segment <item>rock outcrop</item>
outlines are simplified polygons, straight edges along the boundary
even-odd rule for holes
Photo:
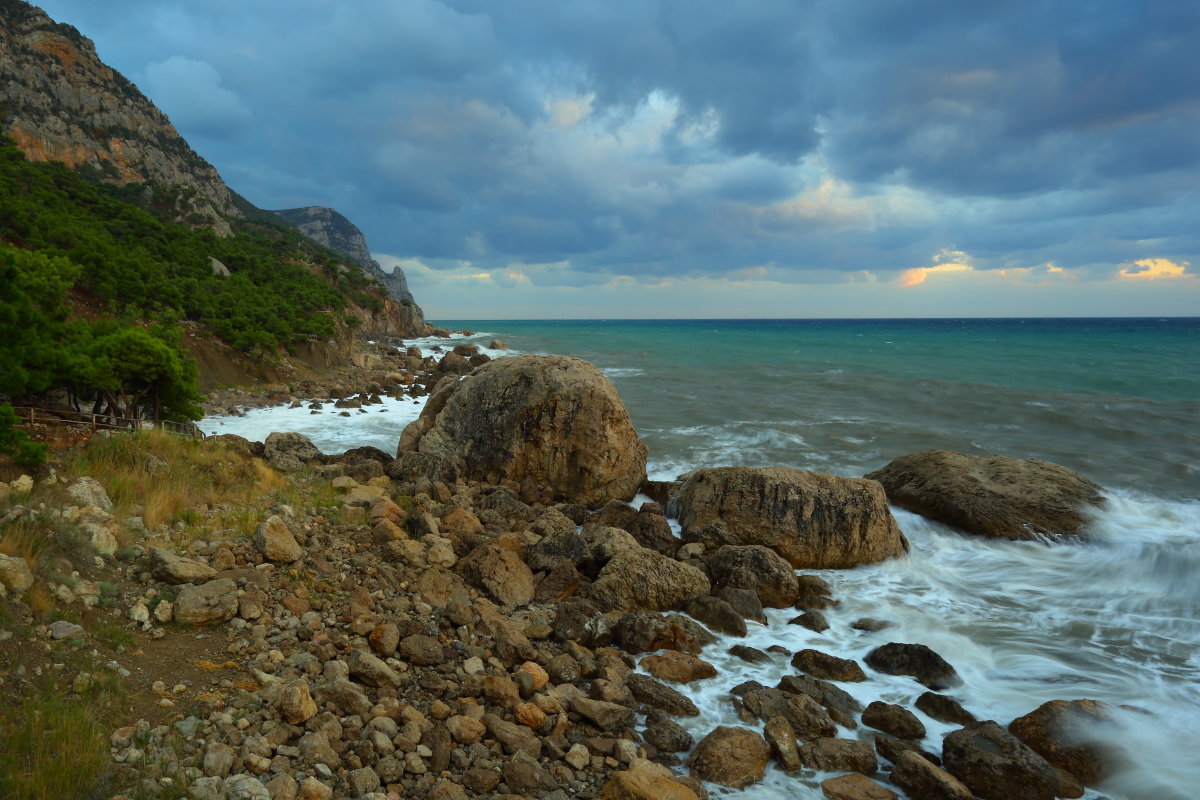
[[[1087,518],[1085,508],[1103,503],[1101,487],[1075,472],[1059,465],[1035,459],[969,455],[947,450],[931,450],[900,457],[879,470],[869,473],[866,478],[880,482],[886,490],[889,501],[910,511],[976,534],[1014,540],[1031,540],[1047,536],[1079,534]]]
[[[199,223],[226,237],[232,233],[226,217],[242,217],[234,196],[214,168],[199,156],[177,132],[165,115],[127,79],[101,62],[92,42],[70,25],[55,23],[41,9],[14,0],[0,7],[0,131],[11,136],[31,161],[55,160],[115,184],[146,183],[178,189],[174,208],[177,218]]]
[[[907,542],[889,511],[882,487],[877,482],[780,467],[760,468],[726,467],[696,470],[685,477],[674,499],[685,539],[714,545],[761,545],[771,548],[795,568],[845,568],[902,555],[907,551]]]
[[[1099,701],[1083,699],[1070,701],[1056,700],[1045,703],[1032,712],[1016,719],[1008,725],[1008,730],[1025,744],[1055,766],[1067,771],[1085,785],[1094,786],[1114,771],[1114,766],[1119,763],[1119,756],[1105,740],[1111,736],[1114,723],[1112,706]],[[1105,736],[1106,727],[1109,735]]]
[[[633,428],[628,413],[611,383],[591,364],[572,357],[528,355],[502,359],[485,364],[458,381],[445,380],[430,398],[420,416],[403,431],[397,453],[427,453],[455,466],[462,477],[498,484],[509,480],[518,484],[520,498],[527,502],[567,501],[595,505],[613,498],[631,499],[645,477],[646,447]]]

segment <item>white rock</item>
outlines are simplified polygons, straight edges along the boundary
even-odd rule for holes
[[[20,557],[12,557],[0,554],[0,584],[9,592],[15,595],[21,594],[30,588],[34,582],[33,573],[25,559]]]

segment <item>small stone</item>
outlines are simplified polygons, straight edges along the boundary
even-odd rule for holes
[[[582,743],[577,743],[570,748],[564,757],[564,761],[577,770],[581,770],[588,766],[590,762],[590,754],[587,748]]]

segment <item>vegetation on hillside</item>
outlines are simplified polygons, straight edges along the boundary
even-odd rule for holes
[[[181,350],[178,321],[196,321],[239,350],[269,353],[305,338],[332,336],[340,313],[351,303],[377,311],[383,304],[383,291],[366,272],[281,224],[269,224],[264,217],[233,222],[236,235],[227,238],[172,220],[188,190],[139,185],[112,187],[90,182],[59,162],[29,162],[10,138],[0,136],[0,394],[16,399],[65,390],[74,405],[84,402],[134,418],[196,418],[195,368]],[[74,300],[103,307],[100,320],[72,313]]]

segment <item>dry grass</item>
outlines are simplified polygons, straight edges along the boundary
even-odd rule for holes
[[[104,485],[116,508],[117,517],[130,515],[140,505],[142,518],[147,526],[173,523],[198,506],[225,504],[249,504],[265,493],[283,485],[283,478],[258,459],[248,459],[225,446],[188,439],[155,430],[105,438],[94,438],[73,461],[71,471],[76,474],[90,475]]]
[[[102,722],[98,720],[93,704],[82,698],[71,700],[43,692],[0,710],[0,796],[14,800],[54,800],[90,797],[97,787],[97,779],[107,770],[109,754]]]

